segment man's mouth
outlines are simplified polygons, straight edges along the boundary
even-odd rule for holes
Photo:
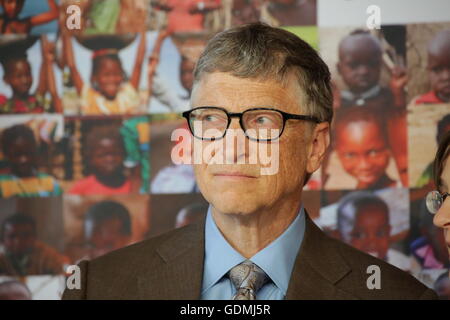
[[[226,178],[243,179],[252,179],[256,178],[255,176],[248,174],[236,171],[231,171],[227,172],[221,172],[213,173],[213,176],[218,177]]]

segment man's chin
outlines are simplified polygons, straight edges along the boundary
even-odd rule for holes
[[[237,192],[227,192],[225,193],[218,194],[211,199],[210,198],[210,202],[217,211],[222,214],[246,215],[256,211],[256,207],[254,199],[247,199],[246,195],[240,194]]]

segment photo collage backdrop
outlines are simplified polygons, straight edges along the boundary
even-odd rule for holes
[[[319,11],[328,1],[300,0],[17,0],[14,7],[0,6],[0,299],[60,299],[65,286],[66,267],[190,223],[205,216],[209,206],[199,192],[191,165],[174,165],[170,154],[178,142],[170,139],[174,130],[188,127],[180,113],[189,109],[195,64],[208,40],[218,32],[247,23],[259,21],[294,32],[317,50],[328,65],[332,74],[335,116],[332,126],[332,143],[322,168],[311,177],[302,197],[309,214],[326,233],[409,272],[447,299],[449,290],[448,272],[449,261],[441,230],[435,228],[424,204],[426,193],[433,189],[431,166],[440,137],[450,129],[450,87],[442,75],[450,69],[450,21],[382,24],[380,29],[369,30],[364,23],[321,27],[318,23]],[[67,7],[77,4],[82,12],[80,29],[70,30],[66,27]]]

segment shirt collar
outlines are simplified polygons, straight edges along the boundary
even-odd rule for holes
[[[276,239],[266,247],[253,256],[250,260],[259,266],[271,279],[278,288],[286,295],[289,282],[296,258],[304,236],[305,228],[305,216],[303,206],[294,220],[284,232]],[[208,210],[205,227],[205,252],[204,271],[202,289],[202,294],[217,282],[233,267],[242,262],[246,259],[231,246],[223,236],[213,219],[210,206]]]

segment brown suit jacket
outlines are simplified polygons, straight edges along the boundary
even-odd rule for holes
[[[130,299],[193,300],[200,299],[203,274],[204,252],[204,235],[205,219],[199,222],[113,252],[93,260],[81,262],[81,289],[65,290],[62,299]],[[288,289],[286,299],[436,299],[437,295],[410,275],[384,262],[325,235],[307,216],[304,238],[295,262]],[[381,270],[381,289],[368,289],[366,283],[369,275],[366,268],[371,265],[378,265]]]

